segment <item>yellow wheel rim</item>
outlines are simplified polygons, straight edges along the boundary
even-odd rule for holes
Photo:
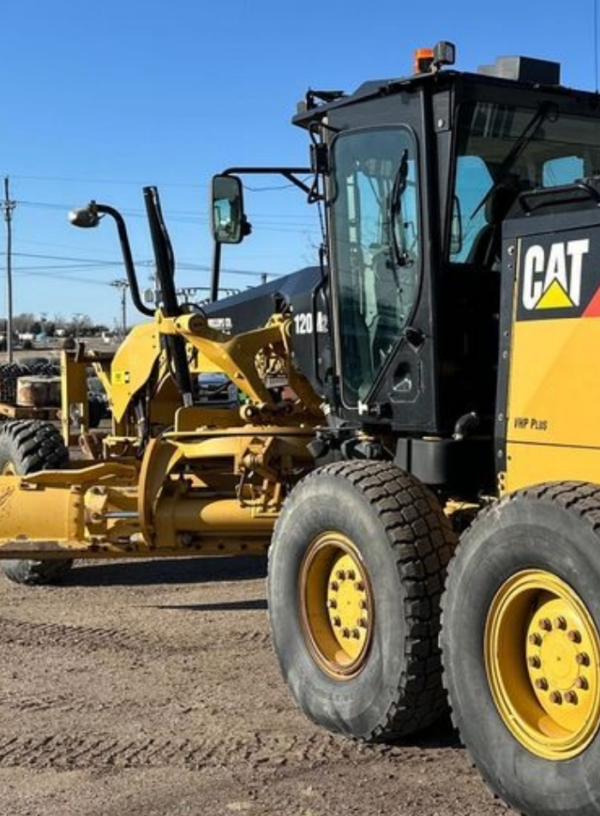
[[[303,560],[300,577],[299,600],[303,632],[313,658],[324,672],[335,679],[346,680],[356,676],[364,667],[372,639],[374,613],[371,588],[367,572],[357,549],[348,537],[336,532],[325,532],[312,541]]]
[[[582,600],[564,581],[545,571],[527,570],[512,576],[496,594],[487,618],[484,640],[486,670],[493,698],[507,728],[530,752],[545,759],[556,760],[569,759],[581,753],[592,741],[600,724],[600,639],[596,625]]]

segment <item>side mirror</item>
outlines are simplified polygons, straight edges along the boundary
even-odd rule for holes
[[[212,178],[211,199],[211,231],[215,242],[223,244],[239,244],[248,232],[246,219],[244,214],[242,185],[239,177],[226,175],[218,175]]]

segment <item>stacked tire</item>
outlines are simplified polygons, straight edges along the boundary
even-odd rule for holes
[[[14,363],[5,363],[0,365],[0,402],[15,404],[17,397],[17,385],[19,377],[26,376],[30,376],[33,372],[30,366]]]
[[[4,422],[0,427],[0,474],[26,475],[43,470],[60,469],[68,466],[69,455],[58,429],[50,423],[39,421],[21,421],[17,420]],[[38,585],[54,583],[62,577],[72,566],[72,559],[37,560],[21,559],[2,561],[2,568],[6,576],[15,583],[31,585]]]

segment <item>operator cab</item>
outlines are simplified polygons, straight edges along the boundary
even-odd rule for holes
[[[311,132],[319,165],[325,168],[324,183],[329,249],[329,292],[334,327],[336,399],[333,412],[364,427],[387,425],[398,439],[396,461],[433,485],[454,480],[453,465],[477,472],[474,482],[492,485],[494,477],[493,443],[499,332],[502,224],[521,213],[520,198],[530,190],[563,185],[597,172],[600,167],[600,103],[597,95],[561,88],[558,64],[526,58],[503,58],[473,74],[440,69],[452,60],[452,49],[444,43],[418,62],[418,73],[409,78],[365,83],[353,95],[310,93],[293,121]],[[451,448],[468,437],[473,444],[454,455]]]
[[[317,283],[305,277],[294,282],[294,297],[256,293],[293,316],[292,341],[295,362],[327,406],[329,443],[340,446],[343,456],[383,456],[393,452],[397,464],[427,483],[467,496],[480,489],[493,490],[499,463],[494,454],[494,421],[497,417],[501,292],[512,292],[512,265],[500,256],[504,223],[528,216],[522,202],[534,191],[555,189],[600,172],[600,96],[561,87],[559,64],[525,57],[502,58],[472,74],[446,68],[454,62],[454,46],[443,42],[434,49],[417,51],[413,77],[366,82],[350,95],[337,91],[309,91],[293,121],[311,134],[311,168],[236,168],[214,178],[212,208],[215,261],[213,265],[213,300],[217,295],[220,243],[238,243],[250,230],[243,211],[239,173],[278,172],[325,208],[325,235]],[[373,447],[344,449],[345,440],[361,445],[365,436],[380,441]],[[513,307],[508,295],[501,311],[508,315]],[[313,185],[303,180],[312,171]]]

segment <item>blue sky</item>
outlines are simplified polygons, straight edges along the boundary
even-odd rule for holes
[[[65,315],[85,313],[112,326],[119,312],[119,295],[110,282],[124,277],[115,233],[108,222],[95,231],[77,230],[67,224],[66,211],[93,198],[119,208],[127,218],[142,289],[148,285],[152,254],[143,214],[142,185],[158,184],[179,267],[176,280],[180,286],[207,286],[212,248],[208,230],[208,181],[213,174],[231,165],[307,165],[307,137],[289,121],[308,87],[351,91],[366,79],[401,76],[410,73],[413,49],[447,39],[457,43],[458,69],[473,70],[501,55],[522,54],[561,61],[563,84],[595,90],[594,0],[571,4],[556,0],[506,0],[498,4],[460,0],[430,0],[426,3],[338,1],[228,0],[227,4],[200,0],[104,0],[98,3],[66,3],[62,0],[22,0],[2,4],[2,94],[0,140],[0,174],[10,176],[11,196],[17,203],[13,216],[14,311]],[[224,249],[223,267],[245,274],[227,273],[224,284],[238,289],[260,282],[260,273],[279,275],[314,262],[318,234],[317,209],[307,206],[301,192],[274,178],[252,179],[245,205],[255,230],[242,246]],[[6,313],[4,245],[5,225],[0,220],[0,316]],[[138,318],[130,305],[129,322]]]

